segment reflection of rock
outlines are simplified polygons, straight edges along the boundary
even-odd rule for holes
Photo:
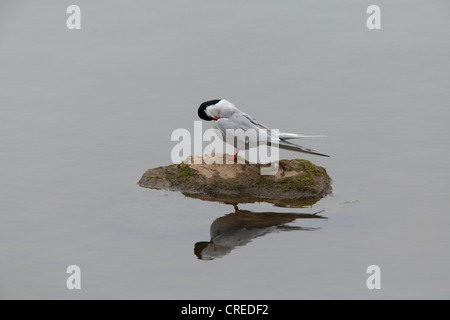
[[[321,199],[309,198],[304,199],[300,198],[299,199],[291,198],[280,199],[260,198],[253,196],[246,195],[228,196],[215,196],[206,194],[196,193],[192,193],[182,192],[186,197],[208,201],[217,202],[234,205],[234,204],[238,204],[262,202],[270,203],[278,207],[303,208],[311,206]]]
[[[238,210],[237,212],[226,215],[217,219],[211,224],[210,231],[211,240],[208,242],[204,241],[195,243],[194,252],[199,259],[208,260],[224,256],[231,252],[234,248],[245,245],[254,239],[272,232],[298,230],[316,230],[316,228],[305,228],[294,226],[285,225],[297,219],[305,219],[320,218],[324,219],[324,217],[314,214],[279,213],[273,212],[252,212],[244,210]]]
[[[260,201],[266,201],[274,203],[280,202],[284,206],[300,202],[304,205],[312,203],[331,193],[331,179],[324,168],[316,165],[306,160],[297,159],[295,160],[280,160],[278,172],[273,175],[261,175],[261,168],[268,168],[268,165],[252,164],[247,163],[239,164],[190,164],[184,163],[151,169],[144,173],[138,184],[142,187],[179,191],[187,193],[191,196],[196,193],[216,198],[233,198],[235,202],[244,203]]]

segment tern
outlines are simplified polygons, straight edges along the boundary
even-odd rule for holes
[[[260,123],[254,118],[248,114],[241,111],[232,103],[224,99],[217,99],[208,101],[202,103],[197,111],[200,118],[206,121],[214,121],[213,127],[218,131],[220,139],[228,143],[232,142],[237,151],[233,158],[236,159],[239,152],[239,148],[246,150],[264,144],[270,145],[274,144],[283,149],[326,157],[330,156],[311,149],[286,141],[290,139],[320,137],[326,136],[314,136],[280,132],[277,130],[272,130],[268,127]]]

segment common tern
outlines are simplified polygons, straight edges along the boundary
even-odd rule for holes
[[[232,103],[224,99],[216,99],[208,101],[202,103],[198,110],[198,114],[201,119],[208,121],[214,121],[213,127],[219,132],[219,137],[226,142],[232,141],[237,151],[234,157],[235,160],[240,149],[247,149],[256,147],[263,144],[272,145],[278,145],[278,148],[299,152],[328,157],[328,155],[320,153],[314,150],[286,141],[290,139],[317,137],[325,137],[323,136],[313,136],[290,133],[284,133],[277,130],[272,130],[268,127],[260,123],[250,115],[241,111]],[[244,135],[241,133],[248,132]]]

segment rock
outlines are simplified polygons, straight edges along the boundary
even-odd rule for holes
[[[288,160],[280,160],[278,172],[273,175],[261,175],[261,167],[268,169],[269,165],[243,163],[225,164],[225,155],[220,154],[212,155],[203,155],[203,161],[196,165],[197,158],[191,157],[182,163],[147,170],[143,175],[138,184],[142,187],[154,189],[177,191],[183,192],[187,196],[212,201],[218,201],[232,204],[237,203],[268,202],[280,206],[293,206],[298,207],[312,204],[331,193],[331,179],[324,168],[316,165],[307,160],[300,159]],[[217,159],[223,157],[223,164],[207,164],[212,159]]]

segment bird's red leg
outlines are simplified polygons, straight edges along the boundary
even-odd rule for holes
[[[236,148],[237,150],[235,155],[234,156],[234,160],[238,159],[237,158],[238,152],[239,154],[239,150],[240,149]]]
[[[229,160],[233,160],[233,161],[237,159],[237,156],[239,152],[239,150],[240,149],[236,148],[237,150],[236,154],[232,155],[228,155],[227,159]]]

